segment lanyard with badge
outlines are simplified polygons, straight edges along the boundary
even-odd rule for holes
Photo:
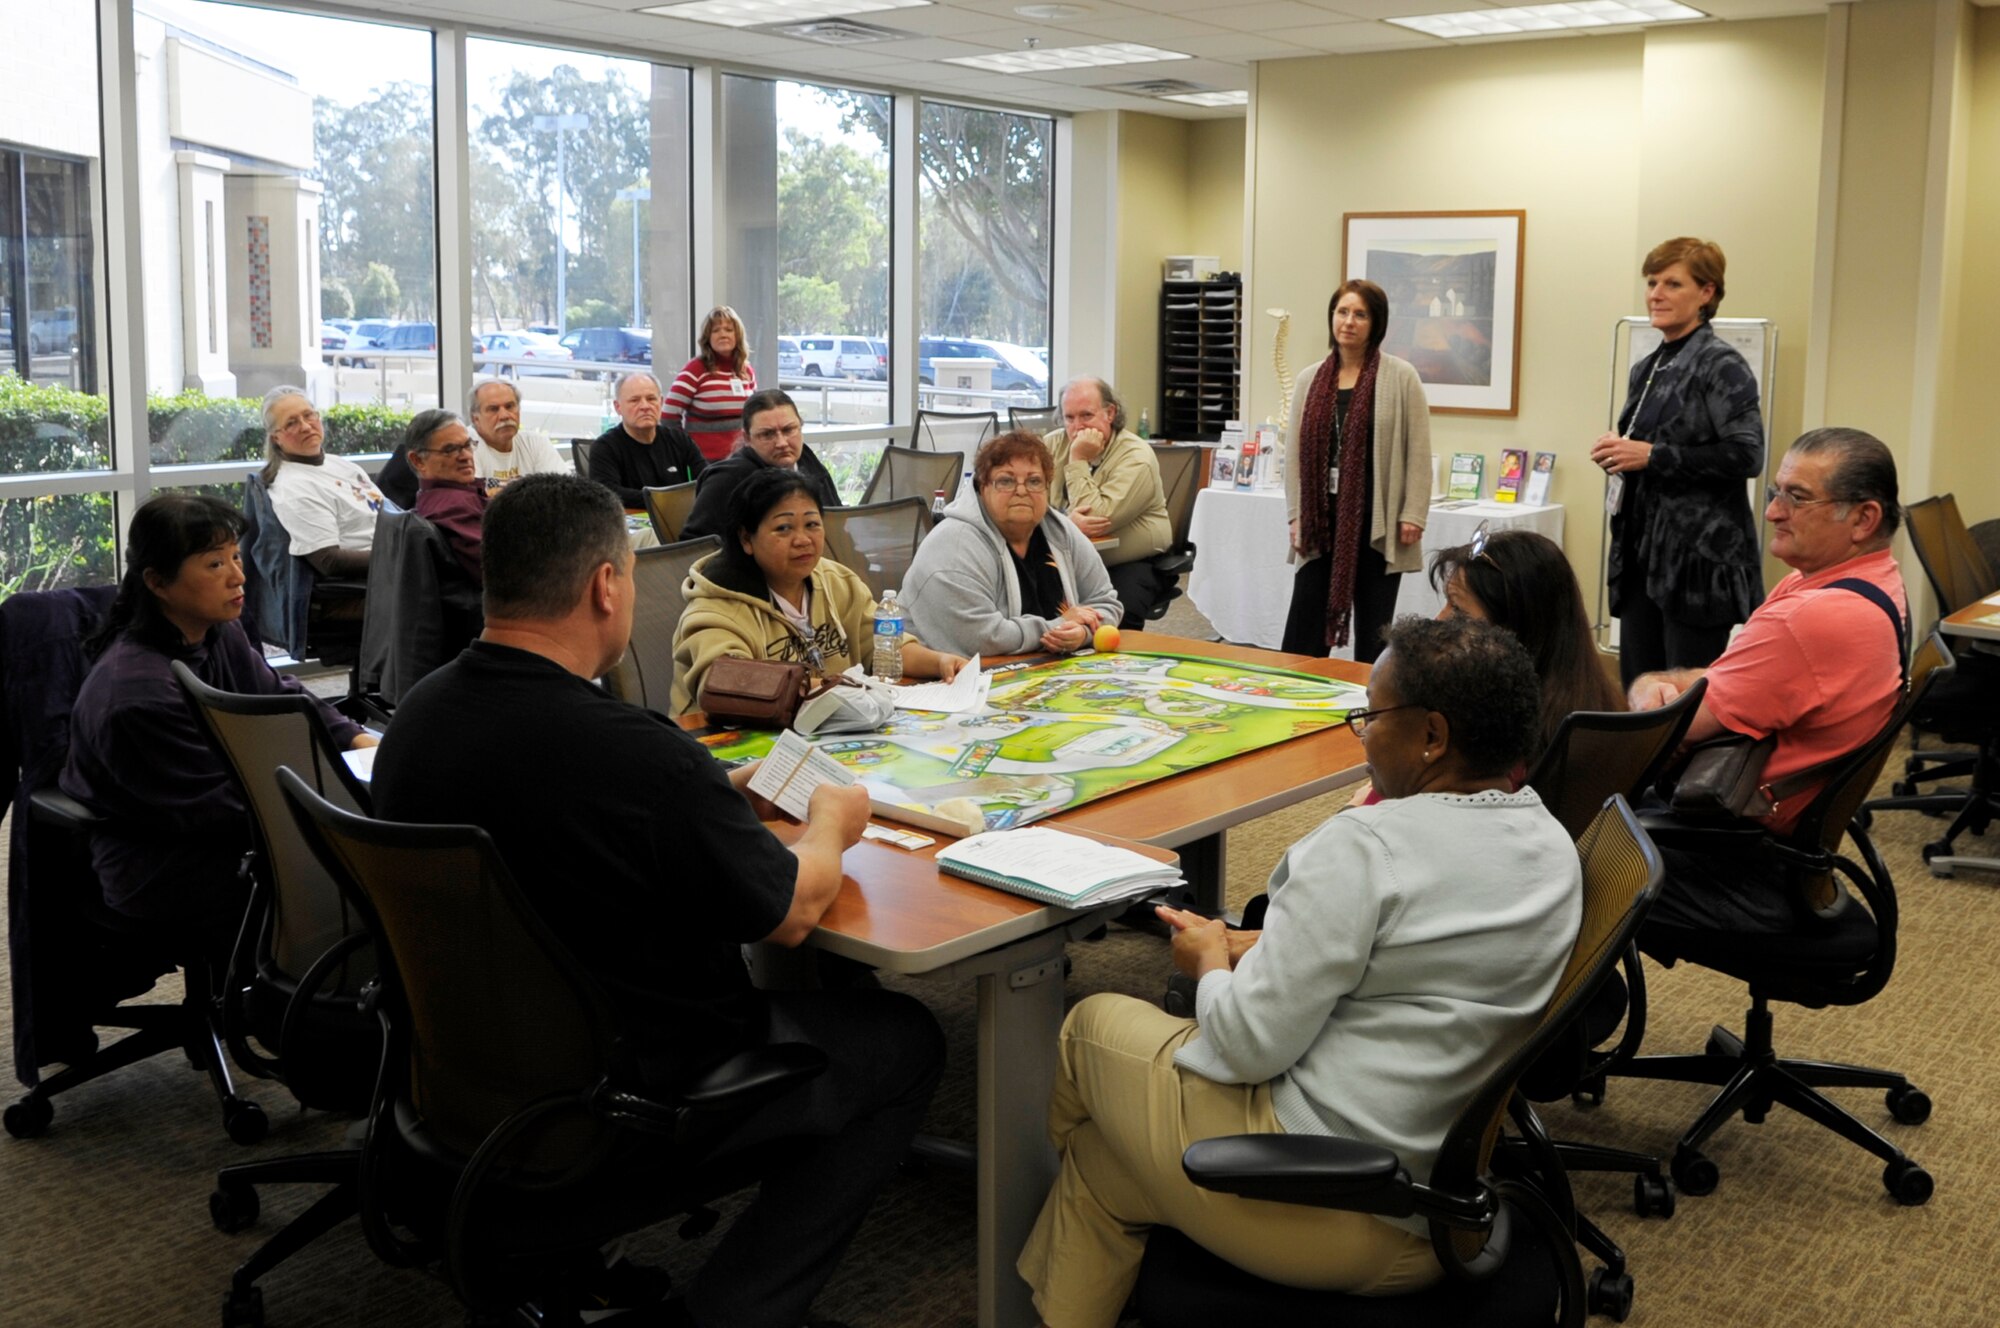
[[[1636,425],[1659,369],[1676,357],[1664,357],[1656,352],[1644,383],[1628,417]],[[1607,515],[1617,515],[1621,508],[1625,484],[1623,473],[1615,473],[1608,476],[1604,504]],[[1648,441],[1640,438],[1632,441]]]

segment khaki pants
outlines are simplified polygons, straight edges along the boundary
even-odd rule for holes
[[[1268,1085],[1223,1085],[1181,1070],[1172,1063],[1175,1051],[1195,1033],[1196,1024],[1126,995],[1098,994],[1076,1005],[1066,1021],[1059,1042],[1058,1075],[1050,1106],[1050,1136],[1062,1155],[1059,1175],[1017,1264],[1044,1322],[1055,1328],[1092,1328],[1114,1324],[1136,1280],[1149,1226],[1170,1225],[1226,1260],[1264,1279],[1304,1288],[1389,1295],[1419,1289],[1442,1275],[1427,1241],[1371,1216],[1254,1200],[1203,1190],[1185,1178],[1180,1159],[1191,1142],[1221,1135],[1280,1132]]]

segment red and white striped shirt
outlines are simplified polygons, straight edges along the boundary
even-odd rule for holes
[[[727,457],[741,434],[741,412],[746,399],[756,391],[755,369],[746,362],[741,376],[722,369],[710,370],[700,356],[685,365],[663,395],[662,413],[664,419],[683,421],[685,429],[706,460],[715,461]]]

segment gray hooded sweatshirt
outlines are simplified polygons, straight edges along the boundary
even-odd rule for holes
[[[1007,545],[972,487],[966,484],[918,549],[898,597],[917,636],[932,648],[958,654],[988,656],[1036,652],[1052,620],[1022,612],[1021,592]],[[1040,524],[1053,555],[1068,601],[1096,609],[1105,621],[1116,624],[1123,613],[1100,555],[1066,515],[1051,508]]]

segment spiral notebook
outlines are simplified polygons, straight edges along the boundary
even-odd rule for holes
[[[938,853],[936,860],[942,871],[1048,904],[1079,908],[1138,898],[1180,887],[1185,883],[1178,870],[1134,852],[1048,827],[1038,826],[970,835]]]

